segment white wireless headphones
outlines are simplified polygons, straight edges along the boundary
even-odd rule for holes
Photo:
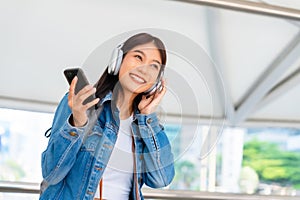
[[[113,50],[112,55],[110,61],[108,65],[108,73],[111,75],[118,75],[121,65],[123,57],[123,53],[122,46],[123,48],[123,43],[119,45]],[[162,78],[164,73],[164,71],[161,67],[161,69],[158,76],[157,81],[153,86],[144,92],[144,95],[149,96],[153,95],[156,91],[160,92],[163,88],[161,81]]]
[[[112,75],[117,75],[119,72],[121,66],[123,55],[123,49],[122,51],[123,44],[121,44],[117,46],[113,51],[111,56],[110,63],[108,65],[108,73]]]

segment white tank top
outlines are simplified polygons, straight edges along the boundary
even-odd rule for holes
[[[124,120],[120,120],[120,126],[116,143],[109,161],[103,175],[102,180],[103,178],[102,195],[103,199],[112,200],[121,200],[128,199],[130,191],[132,186],[133,176],[133,160],[132,145],[131,124],[132,120],[132,116]],[[99,190],[99,185],[95,197],[98,198],[100,197]]]

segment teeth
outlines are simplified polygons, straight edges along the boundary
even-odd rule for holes
[[[133,74],[130,74],[131,77],[135,80],[140,83],[145,83],[145,80]]]

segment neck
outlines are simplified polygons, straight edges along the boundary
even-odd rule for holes
[[[119,93],[117,102],[117,106],[120,112],[120,118],[121,120],[126,119],[131,116],[133,111],[132,108],[132,107],[133,102],[134,98],[138,95],[124,91]]]

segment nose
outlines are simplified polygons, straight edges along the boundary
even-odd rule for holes
[[[137,71],[142,75],[145,77],[148,77],[149,80],[156,80],[159,74],[159,70],[158,72],[151,64],[143,64],[145,65],[141,65],[137,67]]]
[[[140,73],[145,74],[147,73],[147,70],[148,66],[146,65],[140,65],[142,66],[138,66],[137,69]]]

